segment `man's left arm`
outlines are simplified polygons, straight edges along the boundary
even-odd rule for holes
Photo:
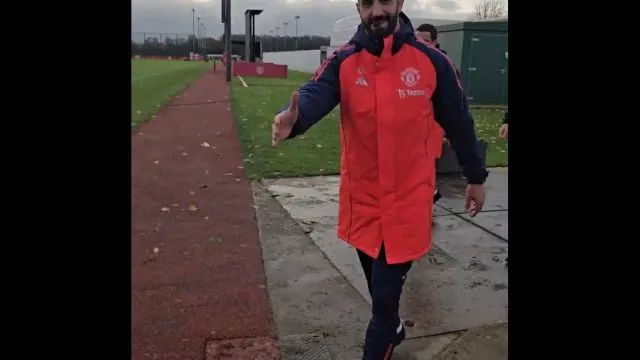
[[[430,58],[436,70],[436,88],[432,97],[435,118],[444,131],[453,148],[465,176],[470,184],[483,184],[488,174],[483,164],[475,131],[475,125],[469,109],[466,97],[455,67],[447,56],[437,51],[431,51]]]

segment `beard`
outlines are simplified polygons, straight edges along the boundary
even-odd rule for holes
[[[399,17],[397,13],[392,15],[386,15],[373,17],[373,16],[366,20],[361,19],[364,27],[367,31],[377,37],[384,38],[392,34],[395,30],[398,23]]]

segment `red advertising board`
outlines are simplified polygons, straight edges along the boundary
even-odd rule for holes
[[[270,63],[261,63],[241,62],[232,62],[232,76],[251,77],[262,77],[283,78],[287,78],[288,73],[288,69],[287,65],[283,65]]]
[[[152,56],[138,55],[134,55],[135,60],[136,59],[145,59],[164,60],[189,60],[189,57],[171,56]]]

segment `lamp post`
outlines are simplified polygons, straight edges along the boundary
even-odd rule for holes
[[[226,77],[227,83],[230,83],[232,79],[232,62],[231,29],[231,9],[230,0],[222,0],[223,7],[224,11],[225,27],[225,50],[226,60],[225,58],[226,66]]]
[[[192,41],[193,53],[195,54],[196,49],[195,48],[195,11],[192,7],[192,28],[193,26],[192,33]]]
[[[202,24],[204,32],[203,46],[204,50],[204,54],[205,58],[208,57],[207,52],[207,39],[206,26],[203,24]]]
[[[270,36],[269,47],[269,51],[272,51],[272,44],[273,32],[275,31],[271,30],[270,31]]]
[[[299,49],[298,48],[298,21],[300,17],[301,16],[296,16],[294,17],[295,21],[295,50]]]
[[[284,28],[284,51],[287,51],[287,28],[288,22],[283,22]]]

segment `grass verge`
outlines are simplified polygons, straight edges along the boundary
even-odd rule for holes
[[[195,80],[212,67],[211,63],[184,61],[154,60],[144,60],[138,59],[131,62],[131,125],[132,129],[149,118]]]

